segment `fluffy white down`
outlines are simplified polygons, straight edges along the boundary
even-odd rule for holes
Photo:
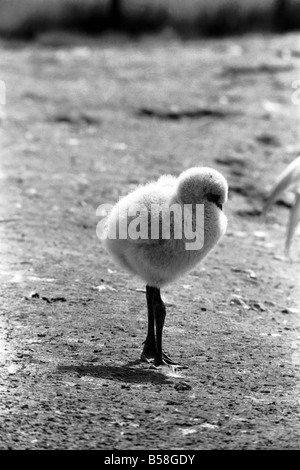
[[[142,185],[121,199],[114,207],[108,217],[103,242],[106,249],[117,263],[128,271],[140,277],[150,286],[159,288],[177,279],[182,275],[195,267],[212,249],[225,233],[227,225],[227,219],[222,210],[214,203],[208,200],[206,196],[217,193],[220,198],[221,203],[226,202],[228,189],[226,180],[220,173],[215,170],[200,167],[188,170],[177,178],[169,175],[162,176],[157,181]],[[185,183],[184,203],[195,203],[204,204],[204,242],[202,248],[197,250],[186,250],[186,239],[145,239],[117,238],[112,238],[116,224],[127,218],[128,225],[131,219],[127,217],[129,208],[141,208],[141,216],[148,218],[149,213],[153,222],[163,213],[168,212],[171,205],[175,203],[183,205],[183,193],[182,188]],[[149,222],[149,229],[151,229],[151,222]],[[154,211],[153,204],[157,205]]]

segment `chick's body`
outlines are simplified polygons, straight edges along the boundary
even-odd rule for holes
[[[206,168],[195,168],[186,171],[178,178],[168,175],[162,176],[158,180],[139,187],[120,200],[113,209],[107,221],[107,228],[104,244],[107,250],[115,261],[127,270],[139,276],[150,286],[161,287],[176,280],[182,275],[192,269],[207,255],[220,239],[225,232],[227,224],[227,219],[220,207],[227,199],[227,183],[220,173]],[[128,228],[135,216],[127,215],[138,210],[140,220],[144,221],[144,226],[147,226],[147,238],[120,237],[119,226],[123,223]],[[187,216],[192,222],[193,231],[197,230],[197,236],[203,240],[198,246],[192,244],[192,240],[186,238]],[[162,220],[166,221],[170,220],[170,237],[165,239],[162,235]],[[203,205],[196,221],[195,204]],[[182,227],[182,238],[176,238],[176,227]],[[160,228],[157,238],[152,238],[154,226]],[[219,205],[211,199],[211,195],[220,200]],[[175,204],[179,211],[169,211]]]

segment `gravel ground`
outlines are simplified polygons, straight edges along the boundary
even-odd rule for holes
[[[266,191],[282,169],[299,153],[299,106],[292,104],[292,81],[299,79],[300,51],[296,34],[182,42],[172,38],[145,39],[133,42],[119,36],[94,41],[75,37],[56,41],[46,36],[37,43],[1,42],[0,69],[7,91],[5,114],[1,121],[1,185],[3,196],[0,201],[1,260],[0,365],[0,449],[300,449],[299,401],[300,329],[299,237],[295,237],[289,261],[282,256],[291,194],[287,193],[273,208],[266,224],[259,216]],[[205,164],[221,171],[227,177],[231,193],[225,211],[228,217],[228,232],[214,252],[191,273],[162,291],[168,310],[164,335],[166,352],[189,367],[176,375],[153,369],[138,360],[146,334],[147,320],[144,284],[114,265],[96,236],[98,204],[112,203],[138,184],[166,173],[177,175],[186,168]]]

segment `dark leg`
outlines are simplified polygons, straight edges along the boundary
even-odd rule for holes
[[[153,294],[154,288],[147,285],[146,288],[146,294],[148,314],[148,330],[146,339],[144,343],[144,347],[142,352],[141,359],[147,361],[151,358],[154,358],[156,355],[156,345],[154,325],[153,301]]]
[[[166,312],[165,306],[161,298],[160,294],[160,290],[154,287],[153,298],[153,310],[155,322],[156,330],[156,345],[157,347],[154,364],[157,366],[163,364],[162,340],[162,336],[164,324],[165,320]]]
[[[165,365],[181,366],[174,362],[163,352],[162,347],[162,337],[164,324],[166,315],[166,311],[165,306],[161,298],[160,293],[160,289],[154,287],[153,300],[153,308],[156,330],[156,352],[154,364],[157,366],[164,364]]]
[[[148,315],[148,329],[146,338],[141,356],[141,359],[147,362],[152,362],[149,360],[154,359],[155,366],[166,365],[181,367],[170,359],[162,350],[162,336],[166,313],[165,306],[160,295],[160,289],[146,285],[146,292]]]

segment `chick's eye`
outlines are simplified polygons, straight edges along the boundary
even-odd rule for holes
[[[214,194],[208,194],[207,199],[209,202],[213,202],[213,203],[217,204],[219,203],[219,199],[220,199],[218,195]]]

